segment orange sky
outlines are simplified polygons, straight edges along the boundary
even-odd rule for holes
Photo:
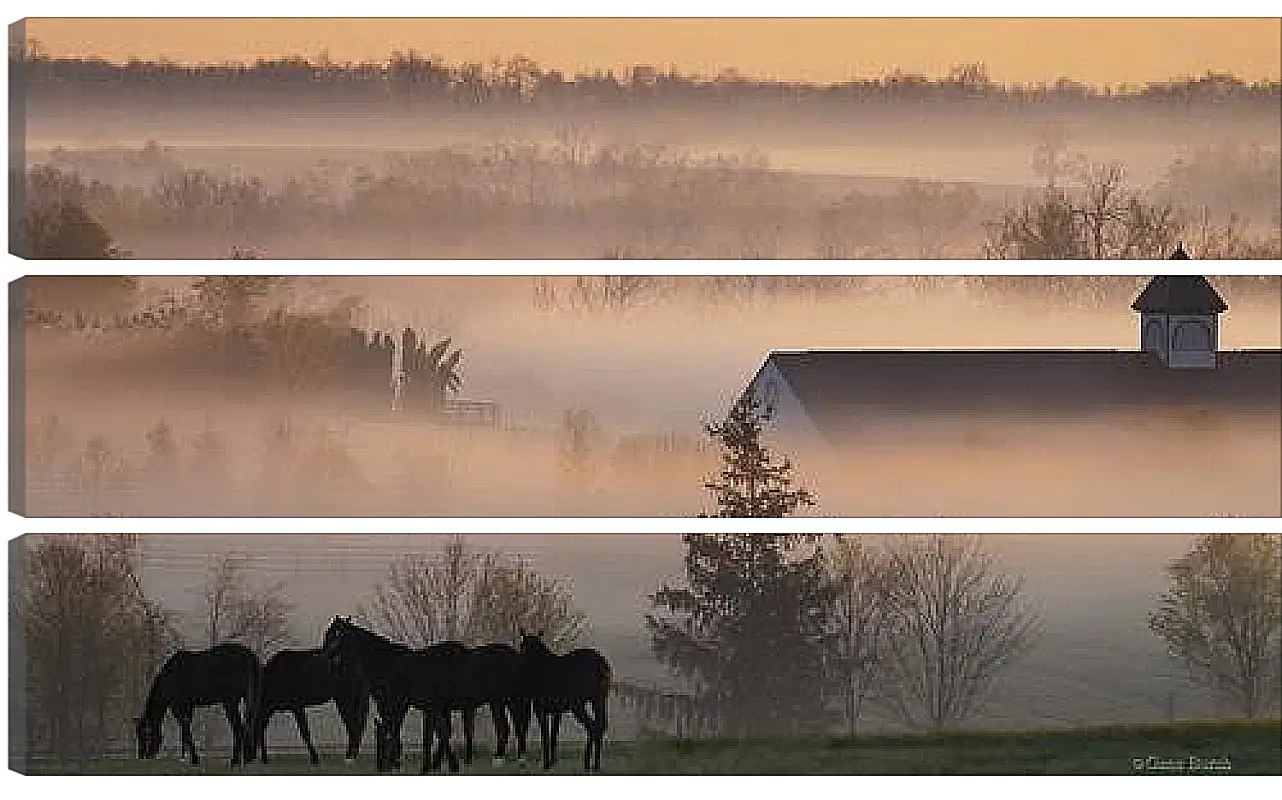
[[[622,68],[642,63],[709,75],[731,66],[749,75],[824,82],[879,75],[894,68],[940,76],[954,63],[984,61],[994,79],[1006,82],[1049,80],[1065,75],[1094,84],[1137,83],[1217,70],[1252,80],[1282,76],[1282,22],[1278,19],[732,19],[721,18],[569,19],[425,19],[243,18],[43,19],[28,19],[28,33],[54,55],[95,55],[119,62],[131,56],[203,62],[238,61],[285,54],[316,55],[325,49],[335,61],[382,59],[393,49],[411,47],[458,62],[520,53],[570,73],[587,68]]]

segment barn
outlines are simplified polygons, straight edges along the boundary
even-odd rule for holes
[[[768,419],[768,430],[778,437],[834,443],[858,432],[866,420],[974,415],[1020,419],[1060,419],[1074,414],[1165,409],[1182,412],[1255,412],[1282,416],[1282,350],[1219,350],[1219,316],[1229,307],[1208,280],[1201,276],[1158,276],[1151,279],[1130,307],[1139,315],[1138,347],[1133,350],[1072,349],[950,350],[803,350],[770,352],[744,390],[756,397]]]

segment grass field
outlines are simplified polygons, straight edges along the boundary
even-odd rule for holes
[[[1282,719],[1252,722],[1210,722],[1013,732],[977,732],[800,740],[607,741],[602,762],[606,774],[827,774],[831,775],[1074,774],[1282,774]],[[195,769],[171,759],[94,761],[82,767],[33,763],[28,774],[230,774],[225,755],[214,755]],[[238,774],[374,774],[372,753],[349,765],[336,753],[323,753],[320,766],[312,768],[304,755],[290,753],[274,757],[269,765],[253,764]],[[470,774],[513,774],[541,772],[534,763],[492,766],[485,744],[481,743]],[[582,743],[563,744],[556,774],[581,774]],[[420,751],[408,746],[406,774],[417,774]]]

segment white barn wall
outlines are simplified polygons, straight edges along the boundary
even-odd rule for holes
[[[773,358],[768,358],[751,383],[750,389],[763,408],[771,405],[766,396],[766,387],[772,383],[779,388],[773,402],[774,410],[766,429],[769,440],[777,444],[798,445],[807,447],[824,444],[824,440],[808,416],[792,388],[778,368]]]

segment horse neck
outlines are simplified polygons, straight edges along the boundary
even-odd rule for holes
[[[537,672],[542,672],[554,668],[560,658],[557,654],[546,648],[541,648],[536,650],[531,650],[524,655]]]
[[[146,699],[141,719],[150,724],[156,724],[160,722],[171,704],[166,687],[168,675],[168,669],[163,669],[153,683]]]

